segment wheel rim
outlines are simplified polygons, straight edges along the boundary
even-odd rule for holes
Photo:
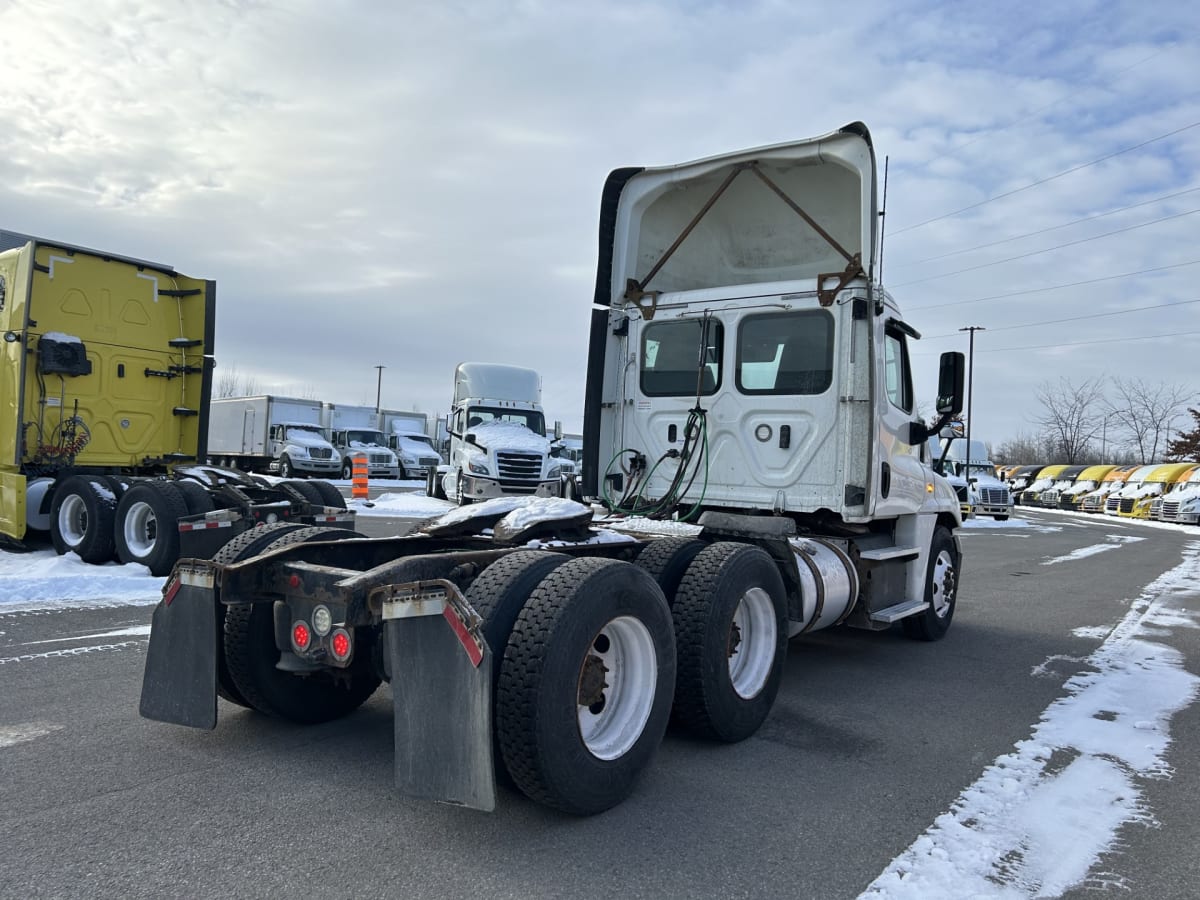
[[[139,558],[144,558],[152,552],[157,542],[157,518],[152,508],[145,501],[139,501],[130,505],[122,525],[123,536],[126,546],[132,555]]]
[[[72,493],[65,498],[60,508],[58,520],[59,531],[65,544],[73,548],[79,545],[87,534],[88,524],[88,517],[86,505],[81,497],[77,494]]]
[[[954,572],[953,559],[948,551],[941,550],[935,560],[932,576],[932,588],[931,601],[934,614],[943,619],[949,612],[952,605],[954,593]]]
[[[577,696],[579,733],[589,753],[601,760],[617,759],[629,751],[640,737],[652,711],[657,679],[657,657],[651,633],[639,619],[623,616],[612,620],[597,634],[581,667]]]
[[[729,674],[734,690],[741,698],[749,700],[758,695],[766,684],[774,663],[778,638],[778,629],[773,601],[769,593],[761,587],[754,587],[745,592],[735,610],[729,634],[728,661]]]

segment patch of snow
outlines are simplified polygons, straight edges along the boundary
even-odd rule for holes
[[[1121,546],[1146,540],[1146,538],[1128,535],[1108,535],[1108,543],[1095,545],[1079,548],[1066,555],[1044,560],[1041,564],[1046,566],[1069,561],[1073,561],[1090,557],[1102,552],[1115,549]]]
[[[44,644],[86,640],[92,640],[115,637],[140,636],[149,637],[152,627],[148,624],[98,633],[27,642],[20,646],[30,646]]]
[[[480,502],[452,508],[438,519],[435,524],[439,526],[458,525],[476,517],[494,515],[503,516],[523,506],[527,505],[536,498],[525,496],[507,496],[493,498]]]
[[[1104,626],[1087,626],[1073,629],[1072,634],[1077,637],[1084,638],[1104,639],[1110,632],[1111,628]]]
[[[498,525],[512,532],[520,531],[540,521],[571,519],[591,511],[589,507],[572,500],[560,498],[528,498],[528,502],[514,509],[504,517]]]
[[[502,451],[510,451],[536,453],[544,455],[549,452],[550,440],[521,425],[509,422],[491,421],[469,428],[468,433],[474,434],[479,445],[491,452]]]
[[[136,563],[121,565],[114,563],[95,565],[85,563],[73,552],[60,557],[52,550],[16,554],[0,552],[0,610],[7,612],[65,606],[77,606],[84,600],[90,606],[152,605],[158,602],[165,579],[152,576],[148,568]]]
[[[1066,682],[1067,695],[1049,706],[1029,738],[1017,744],[1014,752],[1000,758],[920,837],[869,886],[862,896],[898,899],[927,898],[1056,896],[1083,882],[1099,856],[1115,847],[1119,829],[1129,821],[1152,822],[1138,779],[1171,777],[1165,754],[1170,742],[1170,717],[1194,701],[1200,689],[1200,678],[1183,669],[1183,656],[1172,647],[1145,639],[1166,625],[1188,614],[1165,606],[1164,595],[1185,590],[1194,597],[1200,570],[1200,542],[1187,546],[1183,563],[1151,583],[1107,639],[1086,661],[1091,671],[1075,675]],[[1072,759],[1065,767],[1054,768],[1050,761],[1065,754]]]
[[[606,519],[599,521],[597,525],[618,531],[623,531],[671,536],[693,536],[699,534],[701,530],[701,526],[695,524],[668,520],[659,520],[642,517],[630,517],[621,519]]]
[[[59,332],[52,331],[44,334],[41,339],[66,344],[81,344],[83,343],[80,337]]]
[[[449,510],[457,509],[454,504],[428,497],[421,493],[397,492],[387,492],[372,500],[352,499],[346,500],[347,508],[354,511],[357,516],[389,516],[424,519],[442,516]]]

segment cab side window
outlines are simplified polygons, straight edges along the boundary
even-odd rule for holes
[[[908,413],[913,412],[913,398],[911,370],[904,334],[888,330],[885,335],[885,385],[888,398],[892,405]]]

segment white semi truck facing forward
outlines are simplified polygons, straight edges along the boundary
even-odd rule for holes
[[[342,540],[318,529],[249,533],[216,560],[179,563],[154,614],[141,700],[143,716],[194,727],[216,728],[218,692],[260,712],[308,724],[346,715],[390,679],[395,725],[395,783],[402,793],[483,809],[493,809],[497,768],[533,800],[578,815],[616,805],[632,791],[660,744],[670,715],[695,734],[730,743],[753,735],[772,710],[790,637],[841,624],[880,631],[898,622],[913,639],[936,640],[948,633],[957,603],[960,513],[954,491],[922,458],[921,447],[936,432],[919,421],[908,347],[918,336],[876,278],[876,166],[868,129],[856,123],[822,137],[658,169],[618,169],[609,176],[601,201],[599,267],[593,308],[585,405],[583,490],[610,506],[610,516],[594,522],[592,508],[560,498],[504,497],[456,509],[411,538]],[[964,355],[943,354],[936,407],[943,426],[962,406]],[[693,534],[658,538],[625,515],[695,520]],[[489,444],[465,403],[455,438],[470,447]]]
[[[544,412],[541,405],[541,376],[533,369],[507,365],[467,362],[456,366],[453,401],[449,419],[449,468],[441,477],[438,495],[463,503],[510,495],[549,497],[559,495],[563,467],[547,434]],[[561,426],[556,426],[556,439],[561,437]]]

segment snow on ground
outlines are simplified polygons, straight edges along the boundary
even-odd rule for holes
[[[1187,671],[1178,650],[1150,638],[1167,636],[1174,627],[1200,627],[1196,617],[1174,606],[1182,595],[1200,595],[1200,541],[1187,546],[1183,563],[1151,583],[1085,664],[1086,671],[1066,681],[1067,695],[1049,706],[1030,736],[990,766],[975,783],[869,886],[862,896],[895,900],[973,897],[1055,897],[1075,885],[1087,885],[1090,870],[1102,854],[1116,847],[1119,829],[1130,823],[1155,824],[1140,785],[1146,779],[1172,777],[1164,755],[1170,743],[1170,717],[1196,699],[1200,678]]]
[[[387,516],[411,518],[436,518],[450,511],[458,508],[455,504],[428,497],[424,493],[402,492],[387,492],[371,500],[355,499],[347,499],[347,508],[353,510],[359,516]]]
[[[165,578],[153,577],[147,567],[137,564],[120,565],[115,563],[97,566],[85,563],[74,553],[59,557],[52,549],[25,553],[0,552],[0,611],[6,612],[68,607],[95,607],[155,604],[159,599]]]

